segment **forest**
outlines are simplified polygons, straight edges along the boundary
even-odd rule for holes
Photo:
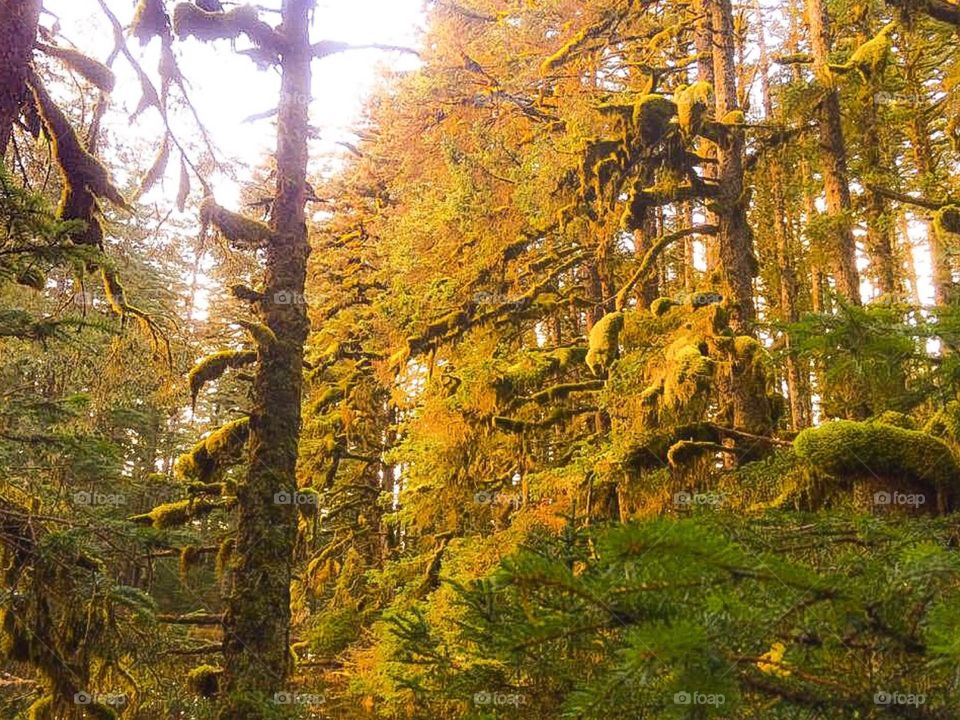
[[[15,720],[485,720],[508,719],[956,720],[960,710],[960,6],[956,0],[424,0],[404,33],[345,40],[334,18],[352,3],[314,0],[0,0],[0,718]],[[372,71],[342,139],[325,120],[361,59]],[[401,0],[356,1],[368,10],[353,22],[384,27]],[[243,119],[242,100],[253,97],[263,113]],[[270,150],[250,157],[250,132]]]

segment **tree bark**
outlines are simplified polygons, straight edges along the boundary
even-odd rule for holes
[[[824,94],[821,101],[819,125],[820,161],[824,187],[827,215],[836,224],[833,229],[835,240],[831,251],[837,290],[849,303],[861,304],[859,275],[856,264],[856,246],[850,223],[851,201],[847,173],[846,151],[841,122],[839,95],[833,83],[829,68],[830,38],[829,17],[824,0],[806,0],[807,18],[815,73],[824,87]]]
[[[309,250],[305,213],[308,148],[308,99],[311,92],[311,50],[309,38],[309,16],[314,0],[283,0],[281,32],[283,36],[281,95],[278,113],[277,174],[276,199],[271,220],[274,236],[266,247],[265,298],[258,308],[263,321],[273,332],[277,341],[262,346],[253,389],[254,408],[250,424],[251,434],[247,480],[238,487],[239,513],[232,591],[224,619],[224,648],[225,670],[220,720],[252,720],[264,717],[263,708],[282,687],[289,667],[290,580],[297,527],[296,504],[277,502],[277,493],[295,494],[301,407],[303,349],[309,328],[303,296]]]
[[[0,158],[4,158],[12,133],[13,127],[20,114],[20,106],[26,92],[26,83],[27,71],[32,55],[32,49],[37,37],[39,18],[42,4],[41,0],[0,0],[0,65]]]

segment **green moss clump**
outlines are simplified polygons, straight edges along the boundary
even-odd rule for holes
[[[624,325],[624,312],[617,311],[607,314],[596,323],[591,330],[589,337],[589,347],[586,357],[586,362],[590,370],[597,376],[604,374],[609,368],[619,355],[619,337]]]
[[[235,245],[243,245],[257,247],[264,245],[274,237],[273,230],[266,224],[227,210],[218,204],[213,198],[209,196],[203,199],[200,208],[200,218],[204,227],[214,226],[227,240]]]
[[[713,442],[708,442],[689,440],[681,440],[672,445],[667,452],[667,460],[671,468],[677,468],[690,463],[706,455],[712,455],[723,449],[721,445]]]
[[[960,478],[960,467],[950,448],[941,440],[927,433],[876,422],[833,421],[818,427],[805,430],[798,435],[794,442],[796,453],[816,468],[839,479],[850,478],[882,479],[893,481],[901,480],[916,485],[936,488],[952,488]]]
[[[147,513],[130,517],[129,521],[141,524],[148,524],[158,529],[166,529],[182,525],[197,517],[211,512],[223,504],[219,502],[198,498],[178,501],[157,506]]]
[[[552,55],[543,61],[540,68],[541,74],[546,75],[559,67],[590,38],[590,28],[585,28],[577,33],[566,43]]]
[[[667,364],[663,384],[663,401],[666,406],[676,410],[691,402],[694,397],[711,385],[714,372],[714,361],[702,353],[698,345],[688,343],[684,339],[668,347],[666,352]]]
[[[245,329],[259,348],[268,348],[276,344],[278,340],[273,330],[266,325],[262,323],[240,320],[236,323]]]
[[[677,118],[682,133],[687,137],[693,137],[699,133],[702,120],[710,108],[713,91],[712,85],[705,81],[698,81],[689,86],[684,86],[678,89],[674,95],[674,99],[677,109]]]
[[[933,221],[935,229],[940,233],[960,234],[960,207],[953,205],[948,205],[939,209],[936,213]]]
[[[950,401],[932,416],[923,427],[923,431],[954,445],[960,444],[960,402]]]
[[[191,692],[206,698],[211,698],[216,696],[219,692],[220,678],[223,673],[223,669],[215,666],[207,665],[201,665],[188,672],[187,679],[187,685]]]
[[[882,75],[887,65],[892,47],[891,35],[897,24],[892,22],[882,28],[875,37],[861,45],[844,65],[830,65],[830,70],[835,72],[844,73],[854,70],[858,72],[865,82]]]
[[[664,139],[670,121],[677,112],[677,107],[674,102],[659,94],[649,94],[641,97],[637,102],[634,108],[633,122],[638,134],[639,142],[646,147],[651,147],[656,145]]]
[[[190,370],[187,377],[191,393],[192,404],[195,405],[197,396],[205,384],[221,377],[228,368],[239,368],[250,364],[256,361],[258,354],[254,351],[227,350],[218,352],[204,358]]]
[[[870,419],[871,422],[875,422],[911,430],[917,430],[917,423],[911,416],[904,413],[891,410],[887,410]]]
[[[650,310],[653,315],[657,317],[661,317],[674,307],[678,306],[678,303],[674,299],[663,297],[659,297],[650,304]]]
[[[178,458],[175,468],[177,475],[185,479],[195,480],[200,483],[209,483],[218,470],[231,462],[237,460],[249,437],[249,416],[230,422],[219,428],[193,446],[191,450]]]

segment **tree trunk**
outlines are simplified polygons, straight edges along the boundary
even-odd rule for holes
[[[892,297],[900,291],[898,266],[893,247],[893,227],[886,199],[877,193],[870,193],[867,202],[866,216],[867,224],[866,247],[871,264],[872,278],[882,294]],[[872,174],[882,174],[884,169],[877,103],[874,94],[870,93],[865,100],[863,147],[863,157],[866,172]]]
[[[860,282],[856,262],[856,247],[850,223],[851,200],[848,182],[845,144],[842,130],[839,97],[828,66],[830,49],[829,18],[824,0],[806,0],[807,17],[814,60],[814,70],[825,91],[820,106],[819,130],[820,134],[820,161],[825,193],[827,215],[833,222],[834,246],[831,250],[837,292],[849,302],[860,305]]]
[[[0,0],[0,84],[0,158],[4,158],[12,133],[13,127],[20,114],[20,107],[26,91],[26,77],[34,43],[37,37],[41,0]]]
[[[220,720],[252,720],[264,717],[264,707],[283,686],[289,666],[290,580],[297,525],[296,504],[276,502],[277,493],[295,493],[301,406],[303,347],[309,330],[303,295],[309,249],[305,216],[306,174],[308,155],[308,102],[311,91],[311,54],[308,15],[314,0],[283,0],[281,30],[285,38],[278,123],[276,200],[270,225],[276,234],[266,247],[265,298],[259,307],[262,320],[273,332],[278,342],[262,345],[253,390],[254,407],[250,422],[251,434],[247,480],[238,487],[239,513],[232,591],[224,619],[224,699],[220,711]]]
[[[695,47],[697,55],[697,79],[715,87],[713,34],[711,0],[698,0],[695,10],[699,18],[695,28]],[[709,277],[719,265],[719,248],[716,236],[709,235],[704,238],[706,273]],[[700,143],[699,154],[710,159],[716,159],[716,147],[703,139]],[[703,178],[712,179],[717,178],[716,165],[707,162],[703,169]],[[716,215],[707,209],[705,213],[705,224],[717,225]]]

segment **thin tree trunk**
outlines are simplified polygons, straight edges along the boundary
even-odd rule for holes
[[[258,720],[266,715],[262,709],[283,686],[289,667],[290,584],[297,523],[296,504],[276,502],[276,494],[296,492],[296,468],[300,427],[303,349],[309,327],[302,299],[309,251],[305,216],[306,176],[308,156],[308,104],[302,100],[311,94],[311,51],[309,39],[309,15],[314,0],[283,0],[281,28],[285,42],[281,66],[282,76],[278,123],[276,200],[271,222],[275,235],[266,248],[265,299],[259,308],[262,319],[278,340],[262,347],[253,389],[249,467],[246,481],[238,487],[239,512],[233,586],[224,620],[224,699],[220,711],[221,720]],[[284,304],[279,298],[296,300]]]
[[[866,245],[871,264],[873,279],[883,295],[894,296],[900,289],[898,280],[899,276],[892,243],[893,230],[887,200],[877,193],[870,193],[867,203],[866,215],[867,225]],[[875,96],[871,92],[865,101],[863,148],[863,159],[870,173],[877,173],[884,167],[877,104]]]
[[[699,18],[695,28],[695,48],[697,55],[697,81],[710,83],[711,87],[715,87],[713,33],[711,4],[714,0],[698,0],[695,9]],[[719,265],[719,248],[717,238],[711,235],[704,238],[706,273],[708,277]],[[716,147],[711,143],[702,139],[699,150],[700,154],[711,159],[716,159]],[[703,176],[707,179],[716,179],[717,175],[716,166],[712,163],[706,163],[703,169]],[[705,213],[705,225],[717,225],[715,213],[708,210]]]
[[[856,247],[850,223],[851,200],[848,182],[845,144],[842,130],[839,95],[833,83],[828,66],[830,49],[829,15],[824,0],[806,0],[807,17],[816,75],[824,87],[824,94],[821,101],[819,126],[820,136],[820,161],[825,193],[827,216],[836,224],[832,229],[835,239],[831,252],[837,291],[850,303],[861,304],[859,275],[856,265]]]
[[[41,0],[0,0],[0,158],[4,157],[11,137],[14,125],[20,114],[20,107],[26,91],[26,78],[34,44],[37,38],[39,18],[42,4]]]

